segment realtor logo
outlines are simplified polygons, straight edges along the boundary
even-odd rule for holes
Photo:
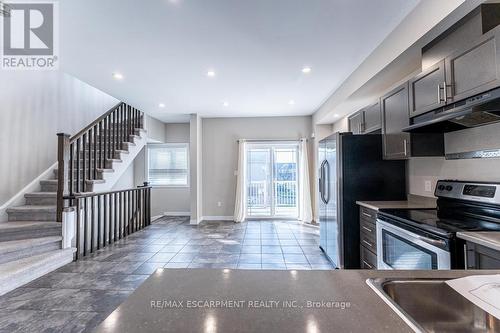
[[[3,46],[2,68],[13,70],[52,70],[57,69],[58,61],[58,4],[54,2],[34,2],[12,1],[6,3],[6,7],[9,9],[8,14],[3,17],[2,47]]]

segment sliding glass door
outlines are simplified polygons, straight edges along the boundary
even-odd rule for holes
[[[253,143],[248,145],[247,152],[247,215],[250,217],[278,217],[297,218],[299,213],[298,210],[298,195],[299,191],[298,174],[298,144],[271,143]]]

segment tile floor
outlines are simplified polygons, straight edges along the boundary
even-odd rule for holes
[[[190,226],[187,217],[164,217],[149,227],[128,237],[113,245],[100,250],[84,259],[69,264],[26,285],[0,297],[0,332],[87,332],[92,330],[135,290],[151,274],[158,268],[221,268],[246,269],[333,269],[318,247],[319,235],[317,228],[304,226],[292,221],[251,221],[239,224],[228,222],[205,222],[197,226]]]

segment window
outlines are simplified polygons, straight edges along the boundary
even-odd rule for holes
[[[148,145],[148,182],[153,186],[189,186],[189,155],[188,144],[182,143],[180,144],[152,144]]]

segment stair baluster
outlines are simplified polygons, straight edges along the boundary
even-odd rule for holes
[[[124,103],[120,103],[90,124],[74,136],[64,135],[66,139],[60,138],[58,149],[58,163],[66,163],[61,165],[57,176],[58,182],[57,214],[57,221],[61,222],[64,205],[63,197],[72,197],[78,193],[90,192],[95,181],[100,179],[103,171],[113,166],[113,160],[117,158],[119,151],[126,149],[123,143],[130,141],[130,136],[135,134],[136,129],[142,128],[142,112]]]

